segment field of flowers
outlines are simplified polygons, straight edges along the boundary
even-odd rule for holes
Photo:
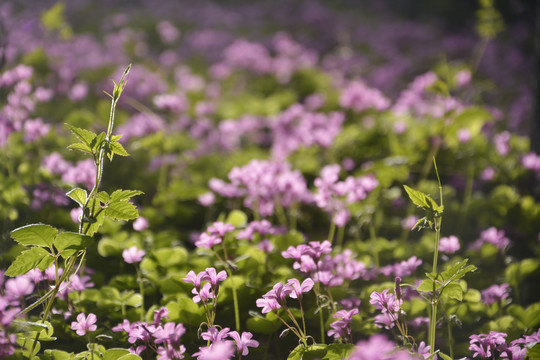
[[[5,1],[0,5],[0,359],[122,359],[326,359],[379,360],[388,359],[540,359],[540,159],[530,135],[533,115],[533,30],[530,3],[517,1],[497,10],[491,0],[472,2],[387,1],[359,3],[348,1],[108,1]]]

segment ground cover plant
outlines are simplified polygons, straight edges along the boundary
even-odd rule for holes
[[[32,6],[10,1],[0,4],[0,339],[0,358],[13,359],[375,359],[540,359],[540,188],[540,158],[529,138],[533,94],[531,81],[532,35],[526,2],[500,9],[488,0],[465,6],[409,3],[417,17],[415,22],[395,15],[405,10],[396,1],[374,5],[339,2],[173,2],[121,4],[82,1],[44,1]],[[435,17],[439,13],[471,14],[465,24],[424,20],[421,15]]]

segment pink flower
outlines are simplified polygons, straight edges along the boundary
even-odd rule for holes
[[[88,318],[84,313],[80,313],[77,317],[77,322],[72,322],[71,327],[72,330],[76,330],[76,333],[80,336],[84,336],[88,332],[94,332],[97,328],[96,324],[97,319],[96,315],[92,313],[88,314]]]
[[[7,297],[14,298],[18,298],[27,295],[31,294],[34,290],[34,285],[30,278],[23,276],[18,276],[7,280],[5,284],[5,293]]]
[[[192,270],[190,271],[189,271],[185,278],[182,279],[184,282],[191,283],[195,286],[196,289],[200,289],[201,285],[201,283],[207,275],[206,271],[203,271],[198,274],[197,274]]]
[[[200,195],[198,198],[199,203],[203,206],[207,207],[213,204],[215,200],[215,195],[211,192],[207,192],[207,193]]]
[[[302,294],[306,292],[308,292],[313,288],[314,284],[313,280],[310,278],[305,279],[300,286],[300,281],[294,278],[288,280],[287,285],[291,286],[293,288],[293,292],[289,293],[291,298],[295,298],[302,299]]]
[[[201,300],[205,303],[210,299],[215,297],[214,293],[211,292],[211,287],[210,283],[205,283],[200,290],[194,289],[193,288],[192,292],[195,296],[193,297],[193,301],[196,303],[200,302]]]
[[[149,227],[149,223],[147,219],[141,216],[139,216],[133,223],[133,229],[136,231],[142,231]]]
[[[214,343],[207,347],[200,347],[198,352],[193,354],[193,358],[196,356],[198,360],[227,360],[234,356],[235,353],[233,344],[229,341],[222,341]]]
[[[219,244],[223,241],[222,240],[221,238],[215,235],[210,235],[206,233],[202,233],[199,237],[199,239],[195,242],[195,246],[201,248],[210,249],[215,245]]]
[[[140,262],[145,255],[147,253],[143,250],[139,250],[136,246],[133,246],[128,249],[124,250],[122,254],[124,261],[131,264],[135,263]]]
[[[259,346],[259,342],[255,340],[251,340],[253,335],[249,332],[243,332],[241,336],[237,331],[233,331],[228,334],[231,338],[235,340],[237,347],[237,353],[243,356],[247,356],[249,352],[248,347],[255,347],[255,348]]]
[[[439,248],[440,251],[448,254],[452,254],[459,250],[460,248],[460,244],[458,238],[452,235],[448,237],[444,237],[440,239]]]
[[[281,306],[275,298],[263,298],[256,299],[256,303],[257,307],[261,307],[264,308],[260,311],[264,314],[270,312],[270,311],[275,312],[280,308],[281,308]]]

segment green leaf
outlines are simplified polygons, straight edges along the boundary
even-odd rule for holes
[[[441,352],[440,352],[436,355],[438,355],[444,360],[454,360],[451,357]]]
[[[110,201],[110,197],[108,193],[104,191],[102,191],[96,194],[96,198],[101,202],[104,203],[108,203]]]
[[[103,360],[117,360],[122,356],[130,354],[129,350],[128,349],[116,348],[111,348],[113,349],[108,349],[104,354]]]
[[[68,360],[72,359],[72,357],[73,353],[69,353],[64,351],[48,349],[44,351],[44,356],[45,360]]]
[[[84,227],[88,227],[88,230],[86,231],[87,235],[92,236],[96,233],[103,224],[103,223],[105,219],[105,210],[99,210],[93,219],[95,220],[90,224],[86,223],[85,223]]]
[[[119,360],[141,360],[143,359],[139,356],[135,354],[128,354],[121,357],[117,359]]]
[[[247,329],[251,332],[267,335],[272,335],[281,327],[281,323],[276,322],[270,320],[266,318],[262,318],[256,317],[258,318],[249,318],[247,321]]]
[[[354,349],[354,345],[352,344],[332,344],[327,347],[327,352],[324,358],[322,359],[327,360],[337,360],[348,359]]]
[[[54,328],[50,322],[45,321],[43,324],[45,328],[38,329],[35,331],[31,331],[26,334],[30,338],[35,338],[39,332],[39,341],[52,341],[56,340],[56,338],[51,336],[54,334]]]
[[[39,341],[33,346],[35,341],[33,340],[35,339],[31,339],[24,337],[18,337],[17,340],[17,344],[21,346],[23,355],[27,358],[31,359],[38,353],[41,348],[40,342]],[[34,348],[33,350],[32,352],[32,348]]]
[[[35,268],[42,262],[45,257],[50,256],[49,252],[44,249],[40,247],[34,247],[29,250],[24,251],[18,256],[7,270],[5,275],[12,277],[25,274],[29,271]]]
[[[105,211],[105,215],[115,220],[129,220],[136,219],[139,215],[137,208],[131,203],[127,201],[120,201],[118,202],[111,202]]]
[[[52,265],[54,261],[54,257],[52,256],[46,256],[48,257],[44,257],[37,267],[40,271],[44,271],[45,270]]]
[[[442,293],[447,296],[456,300],[461,301],[463,300],[463,290],[459,283],[453,282],[452,282],[445,287]]]
[[[125,201],[129,200],[132,197],[137,195],[144,194],[145,193],[140,191],[134,190],[115,190],[110,196],[110,202]]]
[[[66,148],[74,150],[79,150],[83,152],[92,154],[92,150],[89,145],[79,142],[80,143],[75,143],[71,144]]]
[[[421,284],[417,287],[417,291],[426,292],[432,292],[434,284],[432,280],[428,279],[424,280],[423,280]]]
[[[89,144],[92,149],[93,152],[98,152],[101,148],[105,140],[106,136],[107,135],[103,132],[102,132],[94,138],[90,144]]]
[[[225,221],[227,223],[231,224],[237,228],[239,228],[244,227],[247,223],[247,219],[248,221],[247,215],[243,212],[239,210],[232,210],[228,215]]]
[[[414,204],[423,209],[435,213],[442,213],[443,208],[436,203],[432,198],[425,194],[419,191],[415,190],[411,188],[404,184],[404,187],[409,196],[409,197]]]
[[[22,245],[31,245],[45,247],[50,247],[53,243],[58,231],[57,229],[49,225],[41,224],[32,224],[17,229],[11,232],[12,238],[17,242]]]
[[[70,232],[63,232],[58,235],[54,243],[55,247],[57,248],[61,255],[64,259],[69,257],[73,255],[77,252],[81,250],[85,250],[92,242],[93,238],[87,235],[83,235],[78,233]]]
[[[115,141],[111,141],[110,145],[110,150],[115,154],[122,156],[130,156],[130,155],[119,142]]]
[[[18,320],[14,320],[12,323],[13,329],[15,333],[25,333],[31,331],[39,332],[48,329],[48,326],[46,324],[35,322],[26,321]]]
[[[309,360],[322,359],[326,355],[327,351],[327,345],[323,344],[317,344],[304,347],[304,345],[300,344],[289,354],[288,360]]]
[[[70,190],[66,195],[76,202],[82,207],[84,206],[87,200],[87,191],[80,188],[73,188],[75,189]]]
[[[468,259],[465,259],[452,265],[444,271],[441,275],[445,282],[457,281],[465,276],[468,272],[472,272],[476,270],[476,266],[472,265],[467,265]]]
[[[76,127],[72,125],[66,123],[65,125],[69,128],[74,135],[84,144],[91,146],[92,142],[96,139],[97,135],[94,133],[88,130]]]

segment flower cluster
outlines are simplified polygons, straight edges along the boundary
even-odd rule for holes
[[[283,112],[274,117],[270,124],[273,136],[273,142],[271,151],[273,158],[282,160],[302,147],[308,147],[316,145],[325,148],[329,147],[332,143],[335,137],[342,131],[342,127],[345,117],[343,113],[339,112],[323,113],[310,111],[300,104],[294,104]]]
[[[373,109],[381,111],[389,108],[390,104],[390,100],[384,96],[380,90],[368,87],[366,84],[355,80],[343,88],[340,98],[340,104],[343,108],[350,109],[358,113],[369,109]]]
[[[334,164],[323,167],[319,177],[315,179],[314,184],[317,188],[317,192],[314,196],[315,203],[331,215],[333,221],[337,226],[342,227],[346,224],[350,217],[350,213],[346,205],[360,201],[366,198],[368,193],[374,190],[378,185],[377,179],[372,175],[368,175],[356,178],[352,176],[347,177],[345,181],[338,181],[341,169],[339,165]]]
[[[97,330],[97,325],[95,325],[97,318],[95,314],[91,313],[87,316],[83,313],[77,314],[77,321],[71,322],[71,329],[76,331],[77,335],[82,336],[86,335],[88,332],[92,332]]]
[[[538,341],[538,333],[531,336],[526,336],[517,339],[507,344],[506,340],[507,334],[502,332],[492,331],[488,334],[471,335],[469,350],[473,352],[473,358],[479,358],[484,359],[491,358],[498,359],[503,358],[511,360],[523,360],[527,352],[527,345]]]
[[[42,162],[42,167],[51,173],[60,175],[63,182],[71,184],[83,184],[89,189],[93,188],[96,178],[96,168],[93,160],[89,159],[79,161],[74,165],[63,159],[63,158],[60,154],[55,152],[45,157]]]
[[[403,300],[398,298],[391,293],[388,293],[388,288],[380,292],[373,291],[370,296],[370,304],[374,305],[376,309],[381,311],[381,314],[375,316],[375,326],[382,328],[389,329],[393,328],[398,321],[399,316],[404,312],[401,308],[403,304]]]
[[[340,338],[345,341],[351,341],[351,331],[352,317],[360,312],[358,309],[352,309],[350,310],[341,310],[336,312],[333,317],[340,320],[335,321],[330,324],[331,330],[328,331],[328,336],[332,336],[336,339]]]
[[[509,284],[503,284],[499,285],[495,284],[486,289],[481,291],[481,295],[482,301],[485,305],[490,305],[494,303],[498,303],[505,299],[509,297],[510,288]]]
[[[259,346],[259,342],[255,340],[252,340],[253,334],[249,332],[244,332],[241,334],[236,331],[229,331],[229,328],[224,328],[220,330],[215,326],[210,326],[207,331],[201,334],[201,338],[209,342],[208,346],[199,348],[199,352],[193,354],[194,358],[196,356],[198,360],[225,359],[229,359],[236,354],[240,358],[249,354],[249,347],[257,348]]]
[[[219,292],[220,282],[221,282],[227,279],[227,273],[223,270],[218,273],[215,268],[207,268],[206,270],[196,274],[193,270],[189,271],[183,281],[187,283],[191,283],[195,286],[191,293],[194,294],[193,301],[196,303],[202,302],[206,315],[208,324],[213,325],[216,313],[217,297]],[[210,299],[212,300],[210,305]]]
[[[483,244],[491,244],[496,246],[500,251],[504,251],[511,245],[511,241],[505,236],[505,232],[502,230],[498,230],[494,227],[490,227],[482,232],[479,239],[474,242],[471,247],[476,250],[479,250]]]
[[[207,230],[207,232],[201,233],[197,241],[195,241],[195,246],[199,248],[211,249],[216,245],[222,243],[223,239],[227,233],[229,233],[235,230],[235,226],[221,222],[214,222]]]
[[[309,201],[311,195],[307,189],[306,183],[303,177],[299,171],[292,171],[289,164],[285,162],[275,162],[267,161],[254,160],[242,167],[234,167],[227,176],[231,182],[230,184],[218,179],[211,179],[209,185],[213,191],[225,197],[233,198],[240,197],[244,197],[244,205],[264,216],[269,216],[273,214],[276,207],[288,208],[297,203]]]
[[[129,349],[133,353],[139,355],[148,350],[150,350],[159,355],[159,359],[166,360],[183,359],[186,350],[184,345],[180,344],[180,340],[186,331],[183,325],[172,322],[161,323],[163,319],[168,317],[168,309],[163,307],[158,310],[154,311],[154,321],[151,323],[137,321],[131,324],[127,319],[111,329],[115,332],[126,332],[128,336],[128,342],[134,345]]]

